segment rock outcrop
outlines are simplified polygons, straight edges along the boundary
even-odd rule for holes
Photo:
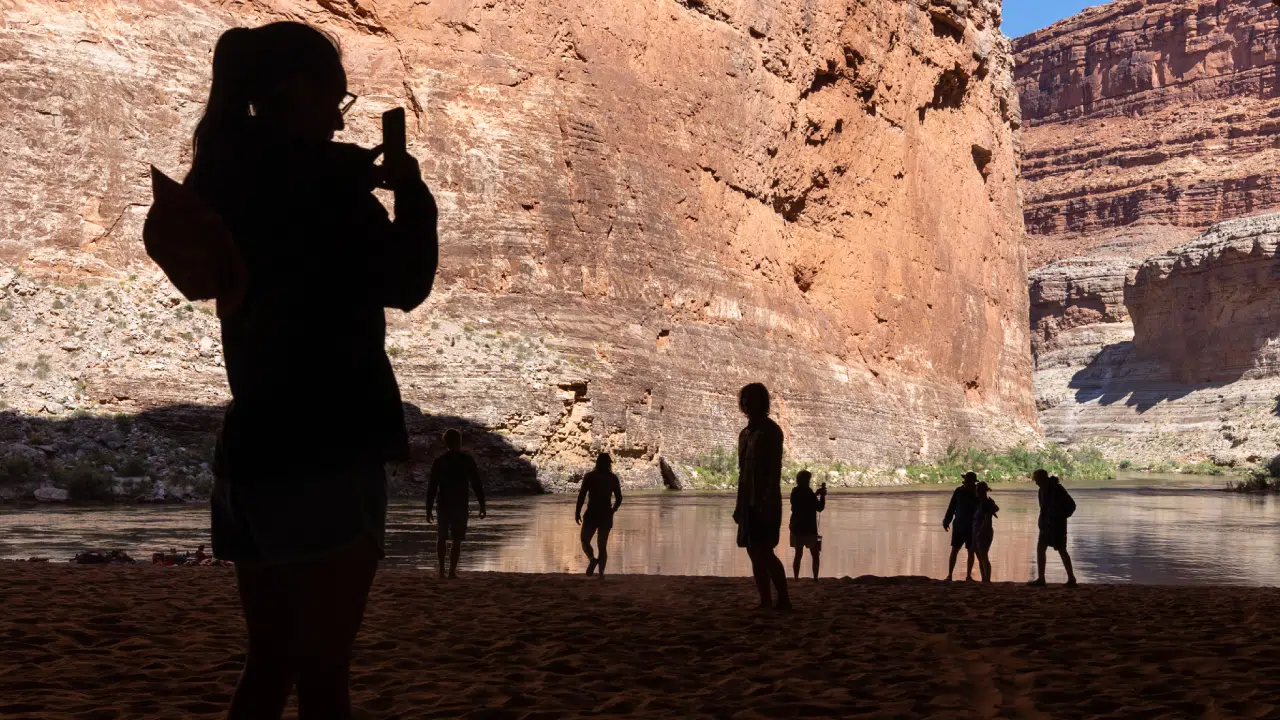
[[[935,455],[951,444],[1006,445],[1033,432],[1025,275],[1013,132],[1019,123],[1009,43],[999,32],[999,1],[894,0],[742,1],[406,3],[393,0],[218,2],[199,0],[88,1],[16,0],[0,10],[0,104],[8,113],[1,133],[0,260],[13,277],[5,291],[4,400],[15,418],[162,410],[152,424],[210,425],[227,397],[214,318],[180,300],[147,264],[138,233],[150,199],[147,164],[180,176],[189,163],[190,133],[202,110],[213,42],[226,27],[293,17],[321,26],[340,39],[357,102],[342,140],[374,144],[381,110],[399,104],[411,109],[410,144],[441,204],[442,266],[429,306],[390,319],[389,349],[405,394],[418,453],[425,457],[439,428],[466,421],[470,441],[501,456],[502,486],[523,484],[532,465],[543,487],[562,487],[600,450],[611,450],[628,482],[660,486],[660,458],[689,463],[711,447],[732,447],[737,433],[736,388],[755,379],[772,386],[792,457],[882,466]]]
[[[1109,264],[1067,260],[1033,272],[1033,317],[1039,315],[1035,380],[1041,421],[1048,440],[1102,445],[1113,457],[1148,464],[1209,460],[1229,466],[1267,461],[1280,451],[1280,426],[1276,398],[1280,396],[1280,364],[1276,347],[1280,328],[1280,278],[1276,253],[1280,234],[1280,214],[1226,222],[1212,228],[1195,241],[1131,267],[1122,259]],[[1124,307],[1115,307],[1116,297],[1123,297]]]
[[[1125,288],[1125,301],[1133,315],[1135,347],[1142,357],[1160,359],[1168,364],[1175,378],[1184,383],[1222,382],[1280,374],[1280,259],[1276,253],[1280,235],[1280,216],[1276,214],[1221,223],[1193,243],[1148,259],[1138,268],[1133,282]]]
[[[1089,10],[1016,40],[1018,90],[1024,124],[1022,174],[1031,267],[1088,252],[1137,226],[1151,228],[1134,259],[1168,250],[1190,239],[1184,234],[1163,231],[1160,227],[1203,229],[1218,221],[1280,209],[1280,96],[1273,91],[1280,78],[1280,23],[1272,0],[1119,0]]]

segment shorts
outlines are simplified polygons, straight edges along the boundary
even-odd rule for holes
[[[1041,547],[1052,548],[1059,551],[1066,550],[1067,546],[1067,533],[1065,525],[1064,527],[1048,529],[1041,529],[1039,533],[1038,544]]]
[[[737,542],[738,546],[749,549],[775,549],[780,542],[781,513],[777,515],[776,519],[765,517],[759,510],[748,508],[745,513],[745,517],[738,527]]]
[[[977,536],[971,543],[971,549],[978,551],[985,552],[989,550],[993,543],[993,533],[985,536],[981,535]]]
[[[439,511],[437,517],[438,540],[442,542],[450,540],[456,543],[464,541],[468,523],[468,509],[464,509],[460,511],[454,510],[449,512]]]
[[[214,558],[235,562],[281,563],[324,558],[364,538],[372,542],[379,558],[383,557],[387,501],[386,474],[381,462],[367,462],[334,468],[304,470],[294,473],[242,472],[237,476],[225,471],[216,473],[211,500],[211,532]]]
[[[582,520],[582,536],[589,539],[599,531],[603,531],[607,532],[611,531],[613,523],[613,515],[611,511],[606,515],[585,515]]]
[[[792,531],[790,534],[790,547],[795,548],[808,548],[811,550],[818,550],[819,536],[816,534],[798,534]]]
[[[962,523],[958,522],[953,525],[951,541],[951,548],[958,549],[963,547],[973,551],[972,534],[972,528],[971,523]]]

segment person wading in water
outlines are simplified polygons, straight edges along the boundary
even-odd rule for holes
[[[295,683],[299,719],[350,717],[349,661],[383,545],[386,505],[386,461],[408,459],[408,441],[398,387],[386,353],[384,307],[410,311],[427,299],[437,267],[437,209],[413,158],[403,150],[389,153],[375,166],[378,151],[332,141],[352,100],[338,47],[327,35],[300,23],[280,22],[253,29],[235,27],[221,35],[213,54],[212,82],[204,115],[195,130],[193,165],[183,184],[219,221],[230,241],[215,281],[226,367],[232,398],[215,448],[215,484],[212,500],[212,545],[216,558],[233,561],[248,632],[248,654],[227,715],[231,718],[279,718]],[[148,243],[178,247],[195,235],[171,231],[173,218],[154,204],[144,234]],[[394,191],[394,222],[372,192],[377,186]]]
[[[738,526],[737,545],[746,549],[750,558],[762,609],[773,607],[785,611],[791,610],[784,565],[774,552],[779,542],[782,517],[781,479],[784,438],[782,430],[769,416],[770,398],[765,386],[757,382],[742,387],[739,396],[739,409],[748,419],[748,425],[740,432],[738,446],[739,472],[737,499],[733,517]],[[777,604],[772,604],[770,584],[777,590]]]

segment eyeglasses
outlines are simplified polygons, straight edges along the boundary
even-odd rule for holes
[[[339,105],[340,114],[344,116],[347,113],[357,100],[357,96],[350,92],[346,92],[342,100]]]

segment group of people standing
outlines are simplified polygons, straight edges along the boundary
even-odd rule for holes
[[[780,427],[769,417],[770,396],[764,385],[755,382],[740,389],[738,406],[747,419],[738,441],[739,481],[733,518],[737,526],[737,545],[747,550],[762,608],[789,609],[790,605],[784,566],[775,553],[781,537],[782,505],[781,482],[784,435]],[[427,495],[427,520],[433,522],[433,503],[437,512],[439,578],[455,578],[461,544],[467,527],[469,487],[479,502],[481,519],[486,515],[484,495],[474,458],[460,450],[461,437],[456,429],[444,433],[446,451],[432,466]],[[994,521],[1001,509],[990,496],[990,487],[973,472],[966,472],[952,496],[943,519],[943,529],[952,533],[946,581],[952,581],[961,548],[968,551],[966,580],[972,580],[975,560],[983,583],[991,583],[992,569],[989,552],[994,540]],[[624,500],[619,479],[613,472],[610,454],[599,453],[594,468],[583,476],[575,511],[575,522],[581,526],[580,541],[587,560],[586,575],[604,574],[608,563],[608,541],[615,515]],[[1052,547],[1060,554],[1071,587],[1077,583],[1067,545],[1067,523],[1077,506],[1058,478],[1038,468],[1032,476],[1039,489],[1039,506],[1037,554],[1038,575],[1031,585],[1043,585],[1047,550]],[[813,578],[819,575],[822,541],[819,532],[819,514],[825,509],[827,494],[825,482],[814,491],[810,471],[798,472],[790,498],[790,545],[795,551],[792,576],[799,579],[805,548],[810,552]],[[452,551],[446,554],[446,543],[452,541]]]
[[[978,562],[982,582],[990,583],[992,574],[989,552],[994,540],[994,521],[1000,508],[989,496],[991,488],[984,482],[980,482],[974,472],[965,472],[961,485],[955,489],[943,520],[943,529],[951,531],[951,549],[946,580],[952,581],[959,553],[962,548],[968,551],[966,580],[971,580],[975,558]],[[1029,585],[1045,585],[1045,570],[1047,549],[1052,548],[1058,552],[1068,576],[1067,586],[1075,586],[1077,582],[1067,547],[1067,521],[1075,512],[1076,504],[1057,476],[1051,476],[1043,469],[1036,469],[1031,476],[1038,487],[1039,507],[1037,553],[1037,576]]]

